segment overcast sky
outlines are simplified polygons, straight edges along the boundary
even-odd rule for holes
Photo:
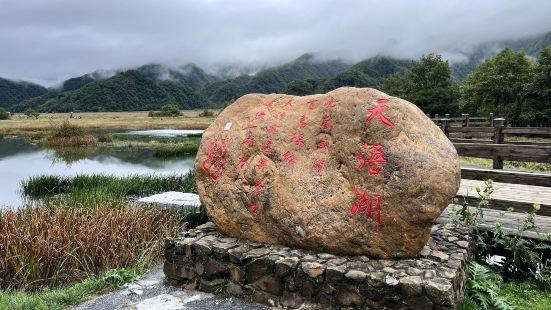
[[[136,0],[0,0],[0,77],[33,81],[46,85],[52,85],[67,78],[102,69],[126,68],[152,62],[179,64],[194,62],[204,66],[213,66],[224,63],[261,64],[275,64],[290,60],[306,52],[316,52],[325,57],[339,57],[354,61],[378,54],[388,54],[400,57],[417,57],[424,53],[435,52],[457,58],[457,52],[481,42],[520,37],[551,31],[551,0],[489,0],[470,1],[466,0],[401,1],[292,0],[160,0],[156,1]]]

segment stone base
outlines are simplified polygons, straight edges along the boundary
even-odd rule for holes
[[[209,222],[181,234],[177,239],[166,239],[164,272],[169,282],[174,285],[180,285],[184,288],[236,296],[273,306],[295,308],[308,304],[322,308],[335,307],[351,307],[397,309],[454,309],[463,296],[466,277],[466,264],[472,252],[473,244],[472,234],[467,230],[439,224],[433,227],[431,237],[418,258],[396,260],[371,258],[364,256],[341,256],[276,245],[272,245],[230,238],[220,234],[213,223]]]

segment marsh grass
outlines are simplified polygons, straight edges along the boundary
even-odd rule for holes
[[[52,125],[50,133],[45,140],[38,143],[43,146],[53,146],[57,147],[62,146],[86,146],[95,145],[97,142],[97,138],[91,135],[86,133],[84,129],[76,125],[72,124],[67,120],[64,120],[61,124],[57,125]]]
[[[194,171],[182,175],[133,175],[125,177],[119,177],[103,175],[81,175],[72,177],[45,175],[32,177],[22,182],[22,193],[32,198],[38,198],[49,197],[60,194],[71,195],[60,198],[62,199],[69,199],[83,203],[95,203],[99,201],[122,200],[127,197],[153,194],[168,191],[196,192],[194,176]]]
[[[199,148],[199,144],[190,144],[186,145],[181,145],[170,147],[164,147],[158,148],[155,150],[153,155],[158,158],[169,158],[180,157],[191,154],[196,154]]]
[[[177,234],[181,227],[181,214],[157,208],[139,208],[127,205],[115,208],[104,204],[97,204],[93,207],[71,206],[65,205],[61,202],[54,206],[45,206],[15,210],[8,209],[0,211],[0,287],[11,289],[22,289],[31,290],[47,286],[51,287],[77,282],[113,268],[125,268],[140,265],[149,265],[160,257],[165,236]]]
[[[142,135],[118,134],[113,134],[112,137],[114,141],[144,142],[146,143],[155,142],[162,144],[181,144],[179,143],[188,144],[199,144],[201,140],[202,134],[196,135],[169,137],[154,136]]]

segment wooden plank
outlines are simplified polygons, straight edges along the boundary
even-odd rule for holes
[[[458,153],[462,156],[484,158],[492,159],[496,156],[500,156],[503,160],[516,161],[546,163],[551,163],[551,146],[545,146],[522,145],[502,144],[469,143],[468,143],[453,143]]]
[[[481,132],[492,133],[494,132],[494,128],[492,127],[449,127],[449,131],[450,133],[457,132],[467,133],[470,132]]]
[[[491,179],[496,182],[531,185],[534,186],[540,186],[551,187],[551,174],[522,172],[518,171],[503,170],[487,169],[479,168],[461,167],[461,175],[462,179],[477,180],[486,180]]]
[[[528,213],[532,211],[533,207],[533,203],[501,199],[496,199],[492,198],[489,202],[488,206],[490,209],[507,211],[512,208],[516,212],[521,212]],[[540,204],[540,209],[537,213],[538,215],[547,216],[551,216],[551,205]],[[468,204],[474,206],[479,201],[479,197],[471,196],[457,195],[461,200],[464,199],[466,200]]]
[[[544,146],[551,146],[551,142],[539,142],[521,141],[506,141],[505,144],[523,145],[527,145]]]
[[[506,134],[523,134],[544,135],[551,135],[551,127],[513,127],[509,128],[503,128],[503,133]]]
[[[461,138],[450,138],[450,142],[451,141],[454,143],[474,143],[489,144],[493,144],[493,141],[491,140],[470,139]]]

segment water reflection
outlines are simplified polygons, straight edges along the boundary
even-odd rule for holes
[[[51,174],[69,176],[80,174],[106,174],[118,176],[133,174],[176,174],[185,173],[194,167],[194,156],[175,159],[162,160],[154,157],[152,150],[125,148],[66,148],[46,149],[40,148],[20,138],[5,138],[0,140],[0,207],[8,205],[14,207],[21,206],[23,201],[19,191],[22,181],[34,175]]]

